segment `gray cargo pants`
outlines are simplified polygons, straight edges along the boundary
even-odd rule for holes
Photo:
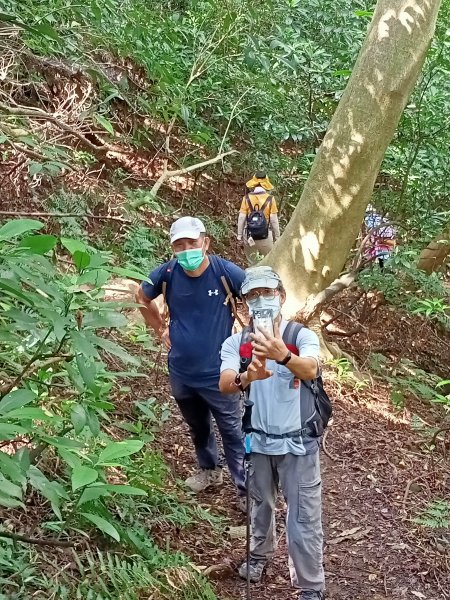
[[[298,456],[291,454],[271,456],[252,452],[250,474],[250,492],[253,498],[252,521],[251,557],[257,559],[269,559],[273,554],[276,546],[275,523],[275,505],[279,484],[287,504],[286,530],[289,556],[289,566],[292,585],[300,589],[322,591],[324,587],[323,552],[323,535],[321,519],[321,485],[319,452],[303,456]]]

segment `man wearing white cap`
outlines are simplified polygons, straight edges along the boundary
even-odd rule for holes
[[[252,532],[249,565],[246,560],[239,569],[239,575],[245,579],[248,573],[251,581],[256,582],[261,579],[267,562],[273,555],[276,543],[275,526],[275,509],[278,487],[281,487],[287,505],[286,530],[289,554],[289,563],[292,585],[301,590],[298,600],[324,600],[324,573],[322,561],[321,482],[319,455],[319,438],[326,424],[314,384],[319,373],[319,341],[317,335],[305,327],[282,318],[281,308],[285,300],[285,293],[280,277],[269,267],[255,267],[248,270],[240,292],[249,309],[253,325],[262,311],[271,318],[268,322],[273,331],[252,328],[248,334],[248,344],[246,330],[230,337],[223,343],[220,388],[225,394],[239,388],[247,396],[245,404],[248,411],[244,420],[244,428],[251,439],[251,467],[249,473],[249,483],[252,500]]]
[[[183,217],[174,222],[170,230],[170,241],[176,258],[155,269],[149,276],[150,282],[142,282],[136,300],[143,305],[141,311],[146,322],[162,340],[168,349],[169,375],[173,394],[182,414],[190,429],[200,469],[185,482],[193,491],[197,492],[222,484],[222,471],[219,461],[217,445],[211,417],[215,419],[222,439],[225,456],[232,478],[238,490],[239,502],[244,509],[245,487],[243,465],[244,451],[241,428],[241,411],[238,389],[224,395],[219,391],[218,384],[220,372],[220,349],[223,342],[231,333],[234,319],[233,312],[234,298],[239,296],[240,287],[244,278],[244,271],[231,262],[217,256],[206,254],[210,244],[203,222],[192,217]],[[154,299],[161,294],[164,296],[170,315],[169,323],[160,313]]]

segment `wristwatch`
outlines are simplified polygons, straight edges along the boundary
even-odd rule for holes
[[[236,375],[234,382],[237,388],[242,392],[244,392],[244,388],[241,381],[241,375],[240,373]]]
[[[290,350],[288,350],[288,352],[285,358],[281,361],[275,361],[280,365],[285,365],[289,362],[292,357],[292,354]]]

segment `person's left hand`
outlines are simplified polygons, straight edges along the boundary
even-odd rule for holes
[[[274,336],[270,335],[267,331],[258,328],[258,334],[251,334],[253,351],[254,355],[260,358],[265,358],[277,361],[282,361],[286,356],[288,352],[288,349],[282,339],[279,328],[279,322],[274,322]]]

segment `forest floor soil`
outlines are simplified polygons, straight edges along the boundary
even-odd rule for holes
[[[322,455],[323,500],[325,539],[324,560],[327,583],[327,600],[402,600],[418,598],[422,600],[444,600],[450,598],[450,537],[447,528],[426,529],[414,521],[432,500],[450,498],[450,465],[445,456],[445,447],[430,453],[423,439],[411,427],[409,413],[395,411],[390,401],[388,387],[378,382],[359,391],[337,382],[330,373],[326,384],[334,403],[335,414],[332,426],[328,430]],[[245,599],[245,582],[238,577],[237,568],[245,554],[245,537],[231,538],[225,531],[221,536],[212,531],[206,523],[192,529],[176,532],[176,536],[169,530],[158,532],[173,548],[188,553],[196,566],[206,569],[220,599]],[[284,524],[285,506],[280,496],[277,509],[278,543],[277,551],[260,584],[252,585],[252,600],[289,600],[297,597],[289,582]],[[158,443],[171,469],[178,478],[185,479],[195,468],[196,462],[188,431],[172,398],[172,416],[158,438]],[[224,487],[196,495],[195,499],[205,509],[224,518],[227,526],[243,526],[246,518],[237,510],[235,491],[226,471]],[[165,375],[155,373],[159,398],[166,401],[171,394]]]

